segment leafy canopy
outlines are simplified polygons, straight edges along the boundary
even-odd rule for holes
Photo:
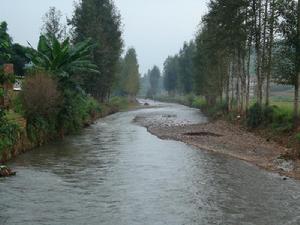
[[[89,39],[78,43],[72,46],[68,38],[61,42],[55,37],[47,38],[43,35],[40,38],[37,50],[33,50],[28,56],[32,61],[35,66],[39,69],[43,69],[56,75],[59,80],[69,79],[75,74],[79,72],[89,72],[98,73],[97,66],[92,63],[89,59],[90,53],[93,45]]]

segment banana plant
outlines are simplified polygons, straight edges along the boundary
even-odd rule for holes
[[[32,51],[27,55],[31,60],[35,67],[49,72],[54,75],[60,80],[66,80],[71,79],[72,76],[79,73],[89,72],[92,73],[99,73],[96,66],[89,60],[92,49],[94,46],[89,39],[74,45],[71,44],[69,38],[68,38],[61,42],[57,38],[53,37],[49,38],[42,35],[39,40],[38,46],[36,50],[32,48]]]

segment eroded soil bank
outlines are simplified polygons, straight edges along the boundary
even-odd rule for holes
[[[205,121],[195,124],[178,119],[176,114],[169,113],[171,114],[151,114],[139,115],[133,120],[137,123],[147,128],[148,131],[154,135],[162,139],[173,140],[177,140],[196,147],[202,150],[212,151],[227,155],[246,161],[273,172],[281,173],[281,175],[300,179],[300,161],[285,160],[285,156],[288,150],[288,149],[279,145],[276,143],[260,137],[238,126],[232,124],[223,120],[211,121]]]

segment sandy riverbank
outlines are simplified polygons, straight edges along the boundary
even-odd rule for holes
[[[300,162],[298,161],[285,160],[284,157],[289,150],[273,142],[257,136],[250,132],[228,122],[220,120],[198,124],[172,123],[172,117],[177,117],[174,115],[162,115],[160,120],[145,116],[140,115],[135,118],[135,122],[147,128],[149,132],[162,139],[175,140],[183,142],[187,144],[192,145],[202,150],[217,152],[221,154],[225,154],[238,159],[243,160],[256,165],[269,171],[280,173],[281,175],[300,179]]]

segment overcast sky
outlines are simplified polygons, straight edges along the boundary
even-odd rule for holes
[[[194,36],[198,25],[207,8],[206,5],[207,0],[115,0],[115,3],[121,13],[123,21],[124,38],[126,46],[125,49],[129,47],[136,47],[141,72],[144,73],[153,65],[157,65],[161,68],[166,57],[177,53],[185,41],[191,40]],[[1,4],[0,9],[0,21],[7,21],[9,28],[9,33],[13,38],[14,41],[27,46],[27,41],[36,46],[42,23],[43,16],[50,6],[54,6],[60,10],[66,16],[71,17],[73,12],[74,0],[0,0]]]

